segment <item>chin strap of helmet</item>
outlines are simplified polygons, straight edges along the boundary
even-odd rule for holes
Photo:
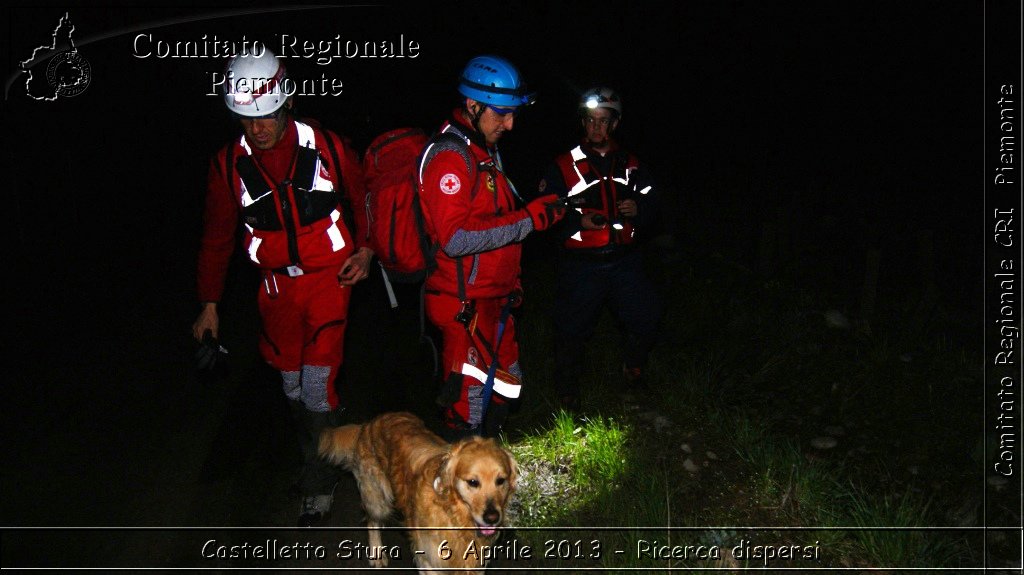
[[[470,120],[471,125],[477,133],[481,132],[479,124],[479,120],[483,114],[485,107],[484,105],[478,102],[477,105],[479,106],[475,113],[468,109],[466,110]]]

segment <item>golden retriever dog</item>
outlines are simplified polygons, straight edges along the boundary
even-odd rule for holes
[[[400,511],[409,530],[414,560],[418,568],[484,568],[489,549],[494,543],[516,485],[517,467],[513,456],[492,439],[469,437],[450,445],[426,428],[422,420],[409,412],[383,414],[363,425],[347,425],[325,430],[320,437],[319,452],[322,457],[353,472],[358,484],[367,518],[370,550],[382,548],[380,528],[396,509]],[[386,567],[388,557],[385,552],[369,556],[373,567]]]

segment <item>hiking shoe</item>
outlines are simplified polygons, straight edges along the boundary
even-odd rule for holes
[[[302,498],[300,513],[297,524],[300,527],[310,527],[322,524],[329,516],[333,501],[333,488],[331,493],[318,495],[306,496]]]
[[[447,423],[442,424],[440,436],[448,443],[455,443],[462,439],[476,435],[480,435],[480,431],[469,427],[465,424],[453,426]]]
[[[452,407],[448,407],[443,413],[441,419],[441,427],[439,435],[448,443],[454,443],[464,438],[481,434],[480,426],[474,427],[470,426]]]

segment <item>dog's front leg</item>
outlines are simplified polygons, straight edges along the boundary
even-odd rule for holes
[[[377,568],[387,567],[388,563],[388,555],[384,550],[381,532],[382,523],[371,519],[368,522],[368,541],[370,550],[369,559],[371,566]]]

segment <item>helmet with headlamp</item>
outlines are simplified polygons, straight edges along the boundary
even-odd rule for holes
[[[252,52],[243,52],[232,58],[226,69],[225,94],[225,102],[229,110],[241,116],[256,118],[274,116],[285,104],[289,95],[285,89],[287,78],[285,67],[273,53],[264,48],[259,54]]]
[[[622,106],[620,97],[615,91],[607,87],[595,87],[586,91],[581,98],[579,105],[582,113],[588,110],[603,108],[609,109],[615,112],[617,116],[621,116],[622,112]]]

